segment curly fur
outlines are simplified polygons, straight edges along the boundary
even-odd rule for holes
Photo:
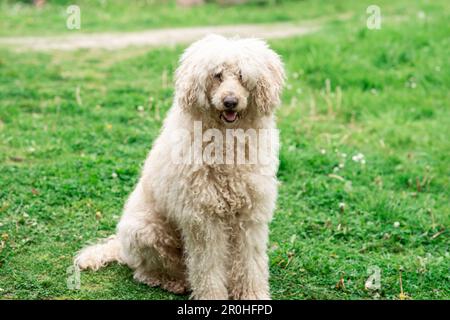
[[[283,65],[278,55],[270,49],[264,41],[256,39],[228,39],[213,34],[191,45],[182,56],[176,74],[174,103],[165,120],[162,131],[153,146],[146,160],[139,182],[127,201],[116,235],[99,244],[87,247],[78,253],[75,262],[82,269],[90,268],[95,270],[112,261],[126,264],[134,270],[135,279],[151,286],[160,286],[172,292],[183,293],[190,290],[193,299],[269,299],[267,243],[268,239],[268,226],[274,211],[277,193],[278,137],[273,137],[276,142],[276,147],[267,152],[268,164],[173,164],[170,159],[171,149],[171,134],[181,128],[192,137],[194,121],[201,121],[203,129],[214,128],[224,133],[227,128],[250,129],[275,129],[274,109],[279,104],[284,78]],[[239,117],[237,123],[225,124],[219,116],[223,111],[222,98],[227,94],[233,94],[240,100],[238,105]]]

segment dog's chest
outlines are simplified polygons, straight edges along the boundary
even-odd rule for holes
[[[211,166],[204,166],[193,174],[192,179],[192,190],[195,201],[194,205],[199,212],[220,216],[232,216],[251,209],[253,204],[260,195],[262,191],[253,180],[253,174],[249,166],[241,166],[213,165]]]

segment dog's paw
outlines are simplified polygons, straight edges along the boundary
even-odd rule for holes
[[[231,291],[230,298],[234,300],[271,300],[270,293],[266,290],[263,289],[257,290],[244,289],[239,287],[240,288],[235,288]]]
[[[153,276],[145,272],[137,271],[136,270],[133,277],[135,281],[145,284],[151,287],[156,287],[161,285],[161,279],[160,281],[159,277]]]
[[[134,279],[139,282],[147,285],[151,287],[155,287],[159,286],[168,291],[177,294],[185,294],[188,290],[188,286],[185,280],[167,280],[162,277],[148,273],[149,272],[136,271],[134,275]]]
[[[191,299],[196,300],[228,300],[229,298],[227,292],[217,291],[209,291],[205,292],[200,292],[202,293],[197,292],[193,292],[191,296]]]
[[[175,280],[177,281],[168,281],[164,283],[163,283],[162,287],[166,290],[173,293],[178,294],[186,294],[188,290],[188,287],[185,281],[179,280]]]
[[[80,270],[84,270],[88,269],[96,271],[97,270],[101,268],[104,264],[96,257],[91,255],[87,252],[82,252],[76,256],[74,260],[74,265],[76,265]]]
[[[262,292],[251,292],[246,294],[245,294],[240,297],[239,296],[239,300],[271,300],[270,296],[268,293]]]

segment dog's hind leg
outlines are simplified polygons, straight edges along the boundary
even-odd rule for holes
[[[120,244],[116,236],[112,236],[96,244],[86,247],[79,252],[75,258],[74,262],[81,270],[88,269],[97,270],[111,262],[116,261],[121,262],[120,255]]]
[[[126,206],[124,214],[118,226],[118,237],[121,243],[121,255],[124,262],[135,271],[134,278],[138,281],[146,284],[150,286],[160,286],[165,289],[175,293],[184,293],[187,289],[185,277],[185,266],[183,258],[183,251],[181,238],[180,234],[173,224],[162,215],[153,210],[151,204],[146,203],[144,197],[138,192],[142,192],[137,188],[132,194]]]
[[[157,214],[148,212],[144,214],[138,213],[134,213],[132,218],[129,217],[120,223],[118,232],[122,245],[123,259],[126,264],[135,271],[134,275],[134,279],[150,286],[160,286],[165,289],[175,293],[184,293],[187,289],[185,278],[185,269],[180,236],[170,224]]]

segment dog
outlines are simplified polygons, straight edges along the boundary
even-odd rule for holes
[[[134,272],[134,279],[150,286],[159,286],[171,292],[180,294],[191,292],[192,299],[270,299],[268,257],[267,253],[269,226],[276,204],[279,141],[274,112],[279,104],[285,78],[284,66],[280,57],[262,40],[253,38],[243,39],[209,35],[188,47],[182,55],[175,76],[174,102],[167,115],[162,129],[145,162],[139,181],[127,201],[115,235],[81,250],[73,261],[79,268],[96,270],[113,261],[128,265]],[[270,139],[273,143],[271,148],[258,148],[266,161],[253,163],[224,163],[222,153],[228,152],[227,157],[239,154],[247,161],[253,143],[251,139],[224,149],[214,148],[207,162],[201,157],[192,161],[173,161],[175,145],[187,150],[191,150],[196,129],[213,130],[216,147],[222,143],[217,137],[230,131],[268,130],[267,138],[260,138],[260,142]],[[200,139],[200,149],[213,139]],[[181,141],[174,142],[174,132],[181,133]]]

